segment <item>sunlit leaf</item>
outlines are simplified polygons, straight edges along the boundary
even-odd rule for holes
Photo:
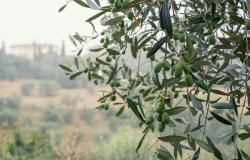
[[[79,5],[81,5],[83,7],[89,8],[89,7],[86,3],[81,0],[72,0]]]

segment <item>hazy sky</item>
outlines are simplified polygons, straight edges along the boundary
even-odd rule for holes
[[[69,44],[68,35],[69,33],[73,33],[76,31],[84,35],[91,35],[92,31],[91,26],[84,21],[90,16],[96,14],[92,10],[86,9],[72,2],[66,8],[62,13],[58,13],[58,9],[64,4],[65,4],[65,0],[0,0],[0,41],[3,40],[6,42],[7,46],[12,44],[21,43],[30,43],[34,40],[41,43],[51,43],[59,45],[61,44],[62,38],[66,40],[68,50],[73,49],[73,46]]]

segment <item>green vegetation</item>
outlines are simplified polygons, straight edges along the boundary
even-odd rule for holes
[[[250,137],[250,131],[248,122],[250,98],[249,77],[249,51],[248,36],[250,13],[250,0],[210,1],[191,0],[181,1],[159,0],[152,1],[136,0],[116,0],[103,3],[98,0],[87,1],[81,0],[73,0],[72,3],[76,3],[83,7],[100,11],[85,21],[92,25],[95,32],[95,23],[101,23],[105,30],[101,33],[97,33],[93,39],[105,38],[100,47],[89,51],[94,53],[83,57],[83,65],[79,67],[78,62],[71,65],[60,65],[70,80],[82,75],[88,76],[88,80],[99,86],[105,85],[112,88],[103,94],[98,101],[100,105],[96,108],[107,110],[114,108],[121,108],[115,115],[121,115],[125,110],[130,112],[138,119],[137,127],[142,129],[141,140],[134,151],[143,156],[140,151],[143,142],[147,140],[149,133],[153,133],[161,145],[155,151],[158,159],[205,159],[209,158],[216,159],[249,159],[249,150],[244,145]],[[75,60],[80,58],[80,52],[85,43],[78,37],[72,37],[72,41],[77,47]],[[59,11],[63,10],[70,3],[66,3]],[[110,101],[114,95],[120,98]],[[116,157],[108,157],[116,159]]]
[[[0,159],[8,159],[12,160],[19,159],[28,159],[41,160],[45,158],[49,160],[69,158],[74,152],[74,156],[86,160],[99,160],[101,156],[103,160],[114,159],[124,159],[137,157],[137,153],[128,154],[125,152],[132,152],[136,144],[139,140],[136,136],[131,136],[131,134],[140,136],[140,132],[137,128],[138,121],[128,113],[123,113],[119,119],[113,115],[117,112],[114,110],[110,110],[105,112],[101,112],[94,111],[94,108],[88,109],[84,109],[83,115],[79,115],[76,107],[72,108],[68,108],[67,104],[63,104],[63,106],[49,105],[43,106],[40,108],[41,112],[32,111],[33,109],[38,110],[37,106],[30,106],[29,110],[23,108],[25,103],[20,103],[17,108],[8,108],[5,102],[1,109],[0,116],[1,145],[0,150]],[[153,153],[153,149],[152,151],[145,153],[145,158],[150,160],[154,158],[148,157],[148,155]],[[84,127],[77,131],[79,127],[75,127],[76,123],[78,125],[83,123]],[[151,141],[146,142],[143,147],[143,148],[147,149],[146,144],[150,144]],[[87,128],[91,128],[96,131],[91,133]],[[13,96],[4,98],[4,103],[6,99],[11,99]],[[68,151],[65,153],[65,147],[68,147]],[[27,111],[29,116],[24,116]],[[115,150],[112,148],[114,147],[118,148]],[[44,97],[48,99],[52,97]],[[70,125],[70,129],[66,128]],[[91,149],[86,151],[86,148]],[[96,132],[97,129],[100,132]]]
[[[56,83],[47,81],[43,81],[45,82],[41,82],[39,87],[39,91],[40,95],[45,96],[51,96],[55,95],[57,90],[58,90],[58,87]]]
[[[44,110],[43,116],[43,120],[46,122],[51,123],[49,122],[55,123],[60,122],[60,117],[58,109],[54,108],[56,107],[50,106],[48,107]]]
[[[22,134],[24,133],[15,132],[12,137],[5,142],[1,144],[3,150],[1,150],[0,154],[0,158],[3,159],[12,159],[10,160],[19,159],[28,159],[39,160],[44,159],[53,160],[52,156],[51,147],[49,140],[49,136],[41,132],[42,133],[37,132],[33,133]]]
[[[21,90],[21,94],[26,96],[30,96],[34,86],[32,83],[24,83],[23,85],[22,83]]]
[[[11,127],[13,127],[17,120],[17,115],[16,111],[10,109],[6,109],[0,112],[0,122],[2,126],[2,127],[6,128]]]
[[[69,37],[76,48],[76,56],[63,57],[55,54],[40,55],[33,60],[9,55],[4,49],[0,54],[0,72],[1,86],[0,111],[0,159],[15,160],[73,159],[94,160],[133,160],[137,159],[150,160],[180,160],[207,160],[220,159],[249,160],[250,122],[249,54],[250,4],[249,0],[202,1],[198,0],[175,1],[171,0],[110,0],[106,1],[94,0],[74,0],[67,1],[60,11],[72,3],[76,3],[82,7],[95,10],[96,14],[86,20],[95,28],[97,22],[103,24],[103,30],[100,34],[93,28],[95,35],[92,39],[100,39],[101,45],[90,50],[90,54],[81,55],[86,43],[84,37],[77,33]],[[94,85],[99,86],[98,106],[93,105],[95,89]],[[37,80],[33,87],[25,83],[26,79]],[[10,81],[9,87],[6,80]]]
[[[68,124],[72,124],[74,121],[75,115],[74,114],[76,113],[71,110],[68,111],[63,114],[63,121]]]
[[[111,137],[106,140],[102,141],[98,146],[97,150],[94,152],[86,156],[86,160],[96,160],[100,159],[105,160],[133,160],[138,158],[138,155],[134,152],[137,141],[136,135],[139,136],[138,132],[128,127],[122,127]],[[145,154],[143,158],[145,160],[157,160],[156,156],[151,156],[153,151],[152,151],[145,153]],[[150,146],[150,141],[148,141],[144,144],[143,148],[146,149],[149,144]]]

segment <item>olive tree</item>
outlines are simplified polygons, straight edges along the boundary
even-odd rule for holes
[[[73,68],[62,64],[59,66],[66,71],[66,75],[72,80],[83,74],[87,75],[89,80],[98,85],[110,86],[111,90],[100,97],[98,109],[107,109],[111,107],[120,108],[116,115],[120,115],[125,110],[131,111],[140,121],[138,125],[143,132],[136,150],[139,156],[142,143],[149,133],[155,133],[159,147],[156,151],[158,159],[199,159],[201,151],[207,152],[219,159],[249,159],[249,148],[240,147],[250,137],[249,118],[249,79],[250,60],[249,56],[250,4],[249,0],[135,0],[111,0],[107,1],[91,0],[71,0],[58,10],[61,11],[72,2],[89,9],[96,10],[97,14],[86,20],[93,28],[94,35],[91,39],[100,39],[101,47],[89,50],[97,53],[93,56],[80,55],[86,41],[79,33],[69,37],[77,49]],[[226,141],[225,147],[231,147],[231,152],[227,154],[223,153],[224,150],[215,143],[218,139]],[[94,29],[97,22],[104,26],[104,31],[99,33]],[[213,133],[225,127],[226,132],[216,137]]]

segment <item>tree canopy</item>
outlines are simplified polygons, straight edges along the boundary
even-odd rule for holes
[[[250,136],[249,119],[250,107],[249,74],[250,60],[249,56],[250,0],[184,0],[180,1],[168,0],[111,0],[107,2],[96,0],[72,0],[60,8],[60,12],[72,3],[76,3],[83,7],[97,11],[97,13],[85,21],[91,24],[95,33],[94,39],[100,39],[101,47],[89,50],[97,55],[89,57],[81,55],[85,41],[79,33],[70,37],[72,42],[77,48],[73,66],[60,65],[65,71],[67,76],[72,80],[83,74],[87,75],[89,80],[98,85],[104,84],[112,88],[99,99],[100,105],[96,109],[107,109],[111,107],[119,108],[116,115],[119,116],[125,110],[132,111],[139,121],[138,127],[142,129],[142,136],[135,150],[140,157],[140,148],[148,133],[158,133],[157,140],[161,142],[161,146],[155,151],[159,159],[194,159],[199,159],[201,150],[208,152],[218,159],[250,159],[249,151],[240,147]],[[223,141],[232,149],[231,155],[225,155],[222,148],[214,143],[219,140]],[[105,30],[100,33],[96,33],[95,23],[101,23]],[[222,128],[226,129],[216,135],[212,134]],[[184,154],[187,152],[192,154]]]

